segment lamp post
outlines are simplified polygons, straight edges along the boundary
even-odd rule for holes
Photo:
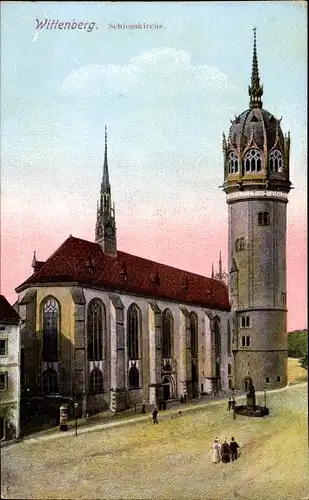
[[[75,415],[75,436],[77,436],[77,413],[78,403],[76,402],[74,403]]]
[[[234,390],[235,392],[234,386],[232,389],[232,401],[233,417],[234,421],[236,418],[236,413],[235,409],[236,405],[235,398],[235,394]]]
[[[266,409],[266,384],[264,387],[264,406]]]

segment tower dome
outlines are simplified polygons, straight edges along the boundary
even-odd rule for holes
[[[251,84],[248,89],[250,98],[249,109],[232,119],[227,141],[223,133],[224,170],[225,190],[243,189],[247,183],[247,186],[254,184],[256,188],[260,187],[265,189],[271,180],[274,188],[290,190],[289,173],[289,163],[290,135],[284,136],[281,127],[282,118],[278,119],[262,107],[263,87],[260,83],[256,44],[256,32],[254,28],[253,62],[252,67]]]

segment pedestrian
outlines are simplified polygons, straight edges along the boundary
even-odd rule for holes
[[[144,400],[142,403],[142,406],[141,413],[144,414],[146,413],[146,409],[145,402]]]
[[[232,402],[230,397],[228,403],[228,411],[230,411],[232,406]]]
[[[182,394],[180,398],[180,403],[183,404],[184,403],[184,399]]]
[[[219,441],[218,438],[216,438],[212,446],[212,462],[215,463],[219,463],[221,460],[221,446]]]
[[[230,446],[230,450],[231,458],[232,462],[238,458],[238,451],[237,451],[239,447],[238,443],[234,440],[234,437],[231,438]]]
[[[228,444],[226,439],[225,438],[221,446],[221,455],[222,463],[229,463],[230,461],[230,448],[229,444]]]
[[[158,424],[157,416],[158,414],[158,409],[157,411],[156,405],[153,410],[152,415],[153,422],[154,424]]]

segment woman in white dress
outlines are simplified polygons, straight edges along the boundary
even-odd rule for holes
[[[221,446],[219,441],[216,437],[212,446],[212,462],[215,463],[219,463],[221,460]]]

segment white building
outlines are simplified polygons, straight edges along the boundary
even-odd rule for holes
[[[10,439],[19,437],[20,431],[20,320],[19,316],[3,295],[0,295],[0,432],[1,439]]]

